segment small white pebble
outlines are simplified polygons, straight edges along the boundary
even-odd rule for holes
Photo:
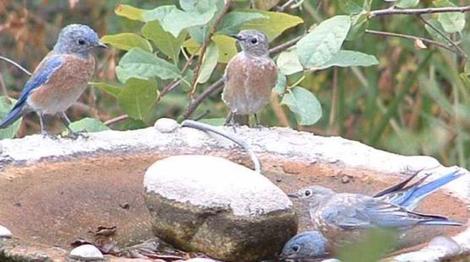
[[[168,133],[172,132],[178,128],[179,126],[177,122],[173,119],[167,118],[160,118],[155,122],[154,126],[159,132],[164,133]]]
[[[11,238],[12,236],[12,234],[10,230],[5,227],[0,225],[0,238]]]
[[[82,245],[71,250],[70,254],[70,258],[74,259],[78,259],[84,261],[99,261],[104,259],[104,257],[102,253],[96,247],[92,245],[86,244],[87,245]]]

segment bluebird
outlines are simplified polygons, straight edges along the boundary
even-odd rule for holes
[[[91,52],[96,47],[105,47],[107,46],[100,42],[97,33],[86,25],[72,24],[63,28],[53,49],[39,64],[26,84],[16,103],[8,114],[0,123],[0,129],[5,128],[12,124],[24,114],[33,111],[37,113],[39,117],[42,135],[46,135],[44,115],[54,115],[58,114],[64,122],[71,135],[77,135],[69,128],[70,120],[64,112],[78,99],[85,89],[95,70],[95,60]]]
[[[402,231],[421,225],[461,226],[461,223],[454,221],[442,216],[418,213],[388,202],[382,199],[360,194],[346,193],[337,193],[331,189],[320,186],[312,186],[288,195],[308,202],[310,217],[314,227],[327,237],[334,247],[341,246],[350,241],[360,239],[365,230],[373,228],[378,228],[393,229]]]
[[[428,173],[416,182],[412,184],[407,186],[407,184],[420,172],[416,172],[416,173],[405,180],[398,184],[388,188],[374,195],[374,197],[385,201],[405,208],[409,210],[414,210],[420,201],[429,195],[436,191],[441,187],[463,175],[463,173],[459,173],[458,169],[448,173],[428,183],[423,184],[426,179],[432,174]]]
[[[284,246],[280,255],[280,259],[286,261],[316,261],[323,260],[320,258],[325,258],[328,254],[328,240],[318,231],[306,231],[296,235],[289,240]]]
[[[222,95],[222,99],[228,107],[230,111],[225,124],[235,122],[239,124],[248,125],[249,115],[254,114],[256,123],[259,124],[256,115],[261,109],[269,103],[272,88],[275,86],[277,79],[277,68],[273,60],[269,57],[268,40],[267,36],[261,32],[254,30],[243,30],[235,37],[243,50],[230,60],[226,68],[224,78],[224,89]]]

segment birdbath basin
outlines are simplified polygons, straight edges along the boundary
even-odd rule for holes
[[[71,249],[70,243],[81,238],[88,239],[99,226],[116,227],[115,239],[119,246],[127,246],[153,238],[150,216],[144,204],[143,177],[146,169],[155,161],[172,155],[191,154],[204,154],[220,156],[251,167],[250,159],[244,151],[223,139],[188,128],[165,130],[151,127],[145,129],[130,131],[107,131],[90,134],[88,138],[54,140],[35,135],[20,139],[0,140],[0,223],[14,233],[12,239],[0,241],[0,260],[5,259],[12,261],[33,261],[39,257],[62,261]],[[336,137],[323,137],[282,128],[260,129],[239,128],[236,134],[246,140],[260,159],[264,175],[286,192],[291,192],[308,185],[317,184],[330,187],[340,192],[356,192],[372,194],[401,180],[417,170],[430,169],[437,174],[443,174],[456,169],[443,167],[434,158],[422,156],[402,156],[374,149],[360,143]],[[470,213],[470,175],[465,175],[456,182],[452,182],[422,202],[417,211],[448,216],[465,224],[461,227],[419,227],[413,230],[390,259],[396,261],[404,261],[420,258],[429,261],[466,255],[470,250],[470,232],[466,226]],[[299,230],[306,230],[310,228],[307,211],[298,203],[294,202],[299,218]],[[446,236],[458,245],[458,249],[426,244],[436,236]],[[232,133],[230,128],[220,128]],[[461,168],[461,172],[469,172]]]

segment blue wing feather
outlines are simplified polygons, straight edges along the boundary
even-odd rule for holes
[[[32,77],[28,81],[25,86],[22,92],[15,105],[7,115],[0,123],[0,128],[5,128],[17,120],[21,115],[26,104],[27,99],[29,95],[32,91],[46,83],[56,70],[62,66],[65,60],[60,56],[56,55],[51,55],[44,59],[36,70]]]

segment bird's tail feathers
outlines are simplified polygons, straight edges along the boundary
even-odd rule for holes
[[[431,194],[437,190],[441,187],[463,175],[463,173],[459,173],[458,170],[456,170],[435,180],[423,185],[418,186],[414,191],[409,199],[411,201],[415,202],[419,202],[420,199],[422,199]],[[408,206],[406,202],[401,205],[406,206]]]
[[[419,224],[424,225],[428,225],[445,226],[462,226],[463,224],[459,222],[447,219],[443,220],[438,219],[434,220],[424,221],[423,222]]]
[[[15,105],[15,106],[0,123],[0,129],[3,129],[8,127],[22,116],[24,106],[22,105]]]

